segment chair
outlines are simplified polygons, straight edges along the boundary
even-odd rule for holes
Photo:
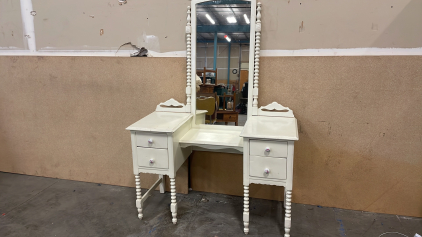
[[[209,119],[207,119],[206,118],[205,123],[209,124],[213,124],[216,122],[216,118],[215,114],[216,110],[216,99],[213,97],[197,97],[196,104],[197,110],[205,110],[208,112],[205,114],[209,116]]]

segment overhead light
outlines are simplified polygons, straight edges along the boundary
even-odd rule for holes
[[[250,24],[250,21],[247,15],[245,14],[244,13],[244,18],[247,24]]]
[[[227,35],[225,35],[224,38],[229,42],[231,42],[231,38]]]
[[[235,17],[227,17],[227,21],[230,23],[236,23],[237,22]]]
[[[206,13],[206,18],[213,24],[215,24],[215,21],[207,14]]]

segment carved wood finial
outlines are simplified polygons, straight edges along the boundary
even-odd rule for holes
[[[187,25],[190,26],[191,24],[191,8],[189,5],[187,8]]]
[[[270,116],[281,117],[289,117],[293,118],[294,117],[293,112],[290,108],[282,106],[282,105],[276,102],[271,102],[273,103],[266,105],[268,106],[261,106],[258,111],[258,115]]]
[[[163,112],[189,112],[187,109],[191,107],[188,107],[172,98],[165,102],[161,103],[156,107],[156,111]]]
[[[261,23],[261,2],[258,2],[257,5],[257,14],[256,19],[257,17],[257,23]]]

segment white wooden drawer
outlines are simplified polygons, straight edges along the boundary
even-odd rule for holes
[[[158,148],[166,148],[168,147],[167,138],[167,134],[163,133],[156,133],[140,132],[136,132],[136,142],[137,146],[145,147]]]
[[[280,179],[282,180],[287,178],[287,158],[274,158],[268,157],[250,156],[250,176],[265,178],[276,179]],[[268,169],[268,174],[266,173],[266,169]]]
[[[287,142],[270,141],[264,140],[250,140],[250,155],[253,156],[275,157],[287,157]]]
[[[159,149],[149,148],[137,147],[138,165],[138,166],[142,167],[159,168],[167,169],[169,165],[168,164],[168,150],[166,149]]]

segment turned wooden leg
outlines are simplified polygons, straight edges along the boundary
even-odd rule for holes
[[[244,210],[243,214],[244,228],[244,233],[247,234],[249,233],[249,186],[244,186]]]
[[[136,191],[136,205],[138,212],[138,218],[141,219],[143,218],[142,209],[141,196],[142,198],[141,193],[140,178],[139,174],[137,175],[135,175]]]
[[[285,222],[284,227],[285,225],[285,233],[284,237],[290,237],[291,221],[291,205],[292,191],[290,190],[285,191],[285,193],[286,198],[285,201],[286,205],[285,210]]]
[[[171,197],[171,210],[173,219],[172,220],[173,224],[176,224],[177,222],[177,210],[176,193],[175,178],[170,178]]]

